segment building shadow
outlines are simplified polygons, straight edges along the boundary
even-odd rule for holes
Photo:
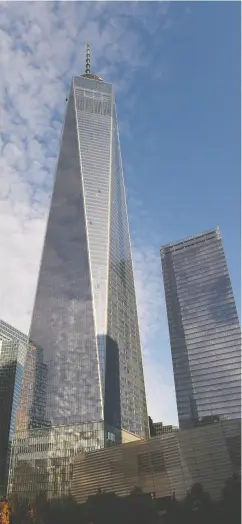
[[[120,382],[119,348],[117,342],[107,335],[106,340],[106,351],[105,374],[105,384],[104,407],[104,414],[106,438],[107,445],[114,443],[121,443],[121,405]]]

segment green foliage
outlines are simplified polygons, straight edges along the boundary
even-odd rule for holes
[[[112,493],[106,493],[100,490],[96,495],[90,497],[85,504],[79,505],[70,497],[65,498],[60,501],[48,501],[44,494],[40,493],[31,505],[26,501],[19,501],[15,495],[12,501],[13,519],[11,524],[229,524],[240,524],[240,507],[241,485],[239,476],[235,476],[226,483],[220,503],[214,503],[200,484],[195,484],[187,494],[183,501],[177,501],[175,496],[157,499],[150,494],[144,494],[139,487],[134,488],[128,497],[120,497]]]

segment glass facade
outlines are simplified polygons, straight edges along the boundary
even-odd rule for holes
[[[241,332],[223,248],[219,228],[190,238],[184,241],[162,247],[161,255],[171,347],[179,421],[180,427],[201,422],[208,422],[218,418],[236,418],[241,416]]]
[[[104,429],[102,421],[101,423],[78,424],[72,425],[54,426],[47,428],[38,428],[25,431],[20,431],[15,434],[14,445],[12,451],[11,464],[9,474],[9,482],[8,489],[9,493],[17,493],[20,498],[34,499],[37,493],[43,492],[51,499],[64,497],[69,494],[72,476],[74,456],[79,452],[85,452],[95,450],[104,447]]]
[[[177,500],[182,500],[195,483],[200,483],[213,500],[219,500],[226,481],[232,478],[233,474],[240,473],[241,449],[240,445],[241,429],[241,420],[235,419],[189,429],[175,431],[155,437],[149,440],[142,440],[84,454],[78,454],[75,459],[72,481],[71,494],[78,503],[83,503],[92,495],[96,495],[99,490],[121,496],[127,496],[135,489],[139,488],[144,493],[150,493],[156,499],[175,496]]]
[[[103,433],[98,446],[121,441],[122,428],[144,438],[148,434],[148,422],[131,254],[124,185],[113,90],[112,85],[103,82],[93,75],[73,78],[68,99],[55,180],[45,238],[31,325],[28,350],[16,425],[16,446],[22,432],[34,435],[36,430],[57,431],[57,427],[69,427],[75,435],[75,427],[85,427],[89,424],[99,423]],[[11,474],[13,479],[17,459],[13,454]],[[65,454],[67,458],[74,448],[70,442],[70,450]]]
[[[0,496],[6,495],[9,462],[13,437],[17,408],[19,397],[23,368],[25,360],[27,343],[27,336],[14,328],[5,322],[0,320]]]

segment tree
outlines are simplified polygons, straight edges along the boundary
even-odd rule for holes
[[[220,503],[221,516],[221,520],[225,523],[229,522],[231,524],[239,524],[241,521],[241,478],[239,474],[234,474],[232,478],[227,481],[223,490],[221,504]]]
[[[86,514],[88,518],[88,522],[95,524],[111,524],[115,523],[119,524],[120,520],[120,512],[119,497],[117,497],[115,493],[106,493],[100,489],[99,489],[96,495],[90,496],[86,504]]]
[[[144,493],[140,487],[135,487],[127,498],[127,516],[125,521],[128,524],[156,524],[158,521],[158,516],[155,496],[149,493]]]
[[[12,510],[12,520],[11,524],[28,524],[32,522],[31,518],[29,515],[29,507],[28,500],[19,500],[17,495],[18,494],[14,493],[10,495],[10,503]]]
[[[206,524],[211,522],[214,523],[214,517],[215,519],[214,510],[214,505],[208,493],[204,489],[202,485],[198,483],[195,483],[187,494],[182,504],[184,516],[186,521],[190,523],[202,523],[206,522]]]

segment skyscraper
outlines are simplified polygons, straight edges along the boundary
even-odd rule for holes
[[[26,354],[27,340],[27,336],[22,333],[4,321],[0,320],[0,497],[6,495],[8,473],[9,461],[17,408],[21,383],[23,368]]]
[[[241,409],[240,381],[241,377],[241,338],[240,327],[223,248],[219,228],[191,237],[183,241],[168,245],[161,248],[161,254],[165,291],[170,338],[176,393],[179,422],[181,428],[198,423],[224,418],[232,419],[240,417]]]
[[[103,447],[113,442],[121,440],[122,431],[127,431],[144,438],[148,433],[148,421],[134,283],[127,212],[113,87],[96,75],[90,74],[90,51],[88,46],[86,60],[86,71],[84,75],[72,79],[63,127],[56,173],[39,274],[30,332],[29,347],[24,374],[23,385],[16,429],[18,433],[31,430],[34,435],[45,428],[50,440],[58,436],[55,446],[61,448],[61,441],[70,439],[65,445],[73,454],[77,448]],[[29,380],[34,386],[29,389]]]

